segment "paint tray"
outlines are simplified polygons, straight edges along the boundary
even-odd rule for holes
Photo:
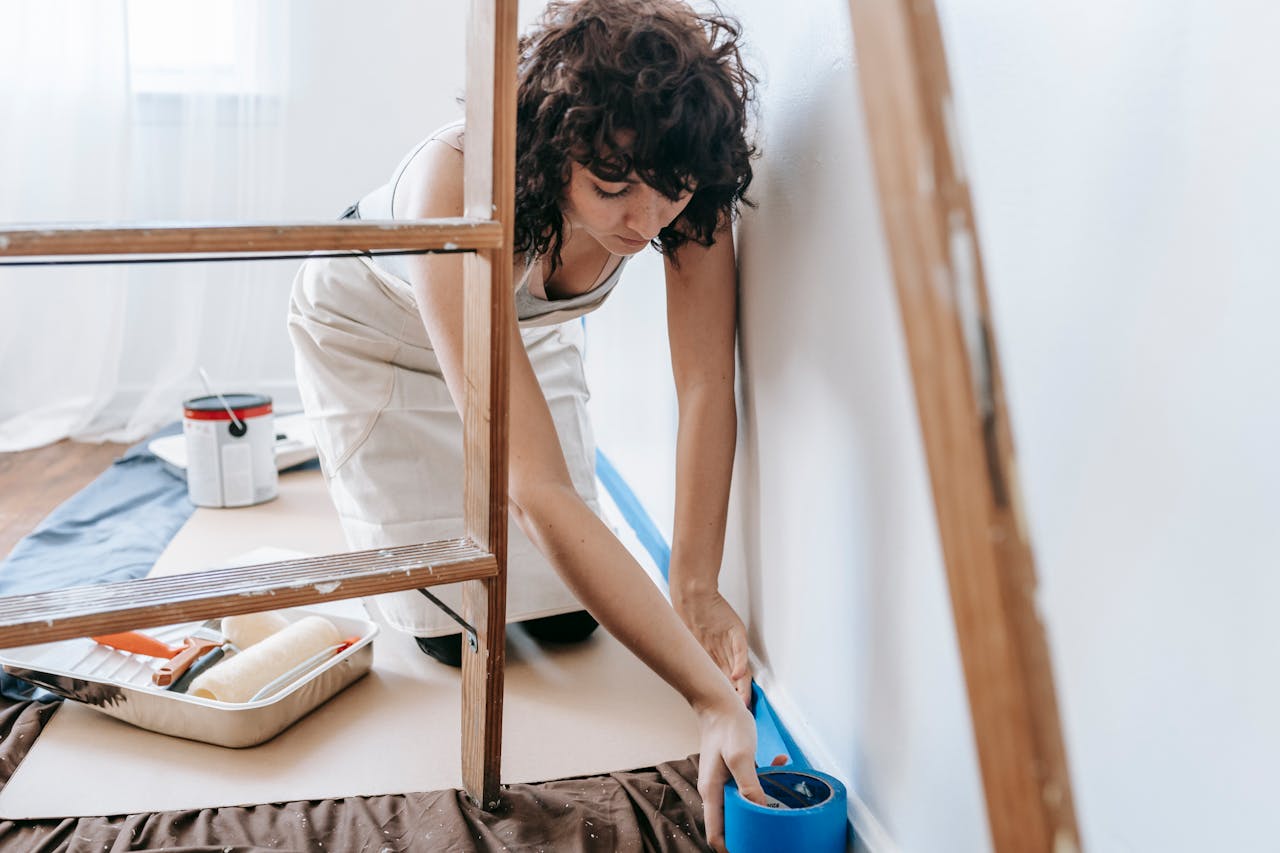
[[[166,662],[162,659],[120,651],[83,638],[0,650],[0,666],[8,673],[140,728],[201,742],[236,748],[253,746],[269,740],[371,670],[376,623],[367,620],[316,612],[333,623],[343,637],[359,637],[358,641],[260,701],[229,703],[194,697],[155,686],[151,680],[153,672]],[[204,623],[191,622],[151,629],[142,632],[175,646]],[[302,608],[279,611],[293,622],[313,613]]]

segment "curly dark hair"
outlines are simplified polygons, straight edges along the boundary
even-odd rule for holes
[[[674,262],[676,250],[691,240],[708,247],[718,226],[735,218],[752,178],[751,161],[757,150],[747,138],[748,113],[757,79],[743,67],[739,52],[740,24],[718,12],[698,13],[680,0],[551,0],[534,30],[521,38],[517,97],[515,250],[551,256],[553,268],[559,265],[565,224],[560,205],[571,175],[571,158],[605,181],[621,181],[634,172],[642,181],[672,199],[692,190],[692,197],[678,218],[659,233],[654,245]]]

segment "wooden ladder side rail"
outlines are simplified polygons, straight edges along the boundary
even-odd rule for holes
[[[928,463],[994,847],[1002,853],[1079,850],[1080,844],[1046,635],[1037,612],[1034,562],[1021,505],[1012,437],[995,343],[969,188],[959,156],[944,48],[934,3],[929,0],[850,0],[857,63],[886,231]]]
[[[0,596],[0,648],[61,640],[260,611],[311,605],[329,601],[497,576],[495,558],[467,539],[450,539],[416,545],[355,552],[87,586],[22,595]]]
[[[465,172],[465,216],[496,220],[504,226],[501,248],[478,252],[464,259],[466,337],[464,367],[468,392],[463,418],[466,467],[464,506],[467,535],[496,559],[497,575],[463,585],[463,617],[475,627],[477,642],[462,654],[463,782],[471,800],[487,810],[499,803],[505,643],[508,510],[508,371],[514,325],[512,292],[515,172],[517,17],[517,0],[472,0],[468,19]]]
[[[0,228],[0,258],[42,256],[157,255],[306,252],[329,250],[333,251],[412,250],[459,251],[492,250],[502,247],[503,224],[486,219],[449,218],[417,221],[372,220],[312,223],[307,222],[252,224],[224,223],[200,225],[17,225]]]

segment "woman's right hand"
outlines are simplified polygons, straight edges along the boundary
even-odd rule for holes
[[[696,709],[700,734],[700,753],[698,789],[703,801],[706,834],[710,846],[719,853],[725,853],[723,804],[725,786],[731,775],[745,799],[764,805],[765,800],[755,767],[756,731],[753,716],[733,692],[725,691],[724,698],[711,708]]]

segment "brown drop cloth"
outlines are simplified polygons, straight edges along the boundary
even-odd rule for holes
[[[667,853],[707,850],[702,821],[702,803],[696,789],[697,756],[650,768],[503,788],[502,805],[490,814],[477,809],[457,790],[128,815],[25,821],[0,821],[0,850],[27,853],[113,853],[124,851],[263,853],[378,853],[540,851],[547,853],[603,853],[615,851],[661,851]],[[0,788],[7,781],[60,703],[9,702],[0,698]],[[377,761],[377,756],[363,756],[356,760]]]

